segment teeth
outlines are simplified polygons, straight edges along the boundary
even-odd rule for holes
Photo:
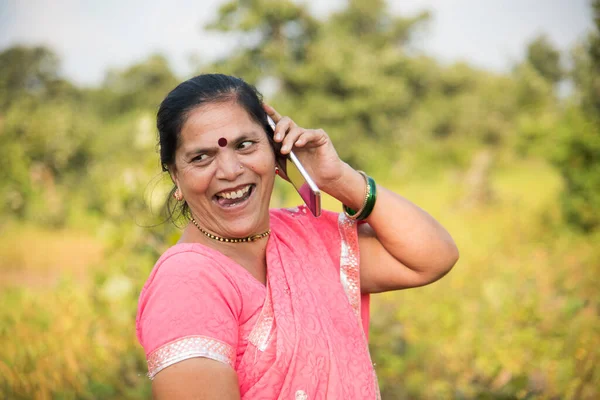
[[[227,192],[223,192],[217,195],[220,197],[223,197],[227,199],[237,199],[243,197],[249,190],[251,185],[249,185],[244,188],[237,191]]]

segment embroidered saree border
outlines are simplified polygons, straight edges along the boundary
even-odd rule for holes
[[[153,379],[156,374],[165,368],[176,363],[190,358],[203,357],[219,361],[234,367],[235,359],[235,352],[233,347],[223,342],[209,337],[201,336],[187,336],[165,344],[147,356],[148,372],[148,378]]]
[[[361,323],[361,312],[360,308],[361,304],[360,273],[359,264],[360,266],[357,228],[356,221],[349,218],[344,213],[340,213],[338,219],[338,226],[341,237],[340,276],[341,283],[351,306],[358,320],[359,324]],[[376,390],[376,400],[381,400],[381,396],[375,369],[372,368],[373,378]],[[364,342],[370,357],[367,340],[361,325],[360,329],[363,334]]]
[[[274,322],[274,313],[271,296],[270,286],[268,282],[267,283],[266,297],[264,304],[257,320],[247,340],[254,345],[259,350],[264,352],[266,350],[273,326]]]
[[[343,213],[340,213],[338,219],[338,226],[341,238],[340,275],[341,283],[352,308],[360,322],[360,310],[361,298],[360,283],[358,239],[356,231],[356,222],[348,217]]]

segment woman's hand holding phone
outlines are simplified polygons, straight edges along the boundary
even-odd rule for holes
[[[288,117],[283,117],[272,107],[263,103],[264,109],[276,124],[274,142],[282,144],[281,154],[287,156],[292,151],[303,166],[303,168],[321,190],[330,195],[345,205],[356,210],[362,207],[365,197],[366,185],[363,176],[346,163],[340,159],[328,135],[321,129],[305,129],[298,126]],[[294,185],[306,203],[306,198],[303,194],[303,190],[295,184]],[[318,215],[312,210],[314,215]],[[309,201],[307,205],[311,206]]]
[[[323,129],[306,129],[298,126],[293,120],[286,116],[282,117],[275,109],[267,104],[262,103],[267,114],[276,124],[274,131],[274,141],[281,144],[281,154],[287,156],[292,150],[306,171],[319,188],[332,195],[329,189],[339,184],[347,166],[339,157],[330,139]]]

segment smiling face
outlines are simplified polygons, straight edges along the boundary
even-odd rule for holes
[[[275,158],[267,136],[261,125],[254,121],[243,107],[232,101],[205,105],[192,110],[188,115],[180,134],[180,141],[175,154],[175,165],[171,169],[171,174],[189,207],[192,215],[202,228],[216,235],[229,238],[240,238],[263,232],[269,229],[269,204],[275,177]]]

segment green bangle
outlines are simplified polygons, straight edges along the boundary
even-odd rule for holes
[[[351,219],[356,219],[363,211],[364,210],[367,203],[370,188],[368,182],[368,177],[364,171],[357,171],[363,178],[365,182],[365,193],[363,203],[360,209],[358,210],[354,210],[344,205],[343,209],[346,215]]]
[[[365,197],[365,201],[362,207],[357,211],[350,208],[343,204],[343,209],[346,215],[350,218],[356,220],[364,220],[369,217],[374,207],[376,200],[376,184],[373,178],[365,174],[361,171],[358,171],[365,177],[367,188]]]
[[[368,177],[368,182],[370,190],[369,191],[369,195],[367,200],[366,205],[363,211],[357,218],[357,220],[364,220],[368,218],[373,211],[376,200],[377,193],[376,190],[376,184],[373,178]]]

